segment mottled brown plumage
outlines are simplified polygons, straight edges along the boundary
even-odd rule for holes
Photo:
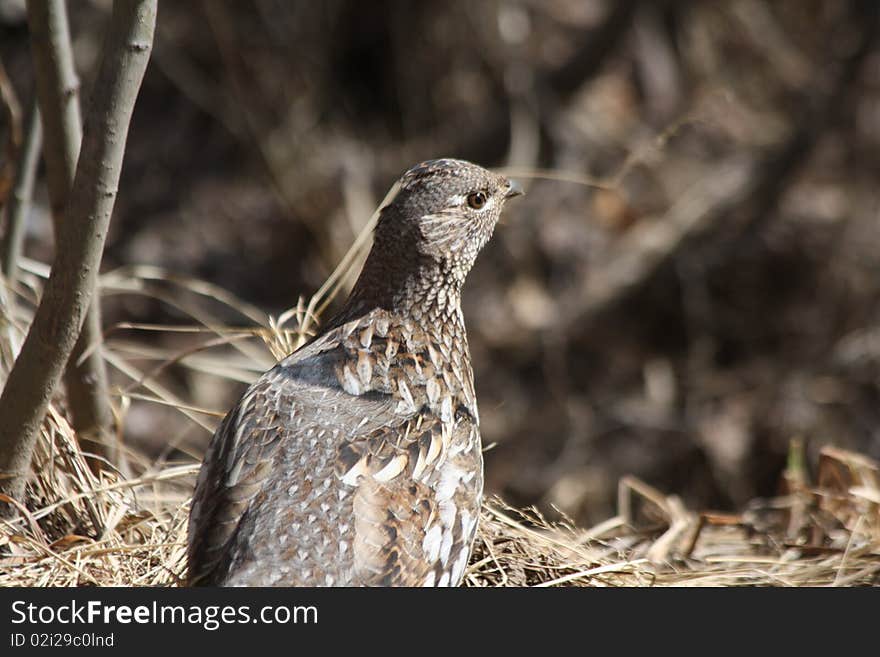
[[[506,199],[518,192],[505,178],[462,160],[430,160],[411,169],[401,178],[399,192],[381,212],[370,254],[346,305],[309,344],[294,352],[253,384],[224,420],[212,440],[197,481],[189,525],[189,582],[194,584],[259,586],[264,585],[457,585],[461,582],[476,530],[483,482],[479,419],[460,299],[461,287],[480,249],[490,237]]]

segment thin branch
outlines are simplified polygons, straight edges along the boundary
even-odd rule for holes
[[[28,121],[24,145],[21,151],[11,198],[7,208],[7,224],[2,246],[2,273],[5,279],[5,285],[9,288],[14,287],[17,276],[18,259],[21,252],[24,233],[24,220],[30,206],[42,142],[41,126],[38,105],[34,103]]]
[[[27,7],[36,77],[37,90],[45,136],[44,152],[57,248],[64,248],[61,227],[68,204],[82,142],[82,124],[79,99],[79,81],[76,73],[64,0],[49,0],[45,2],[29,2]],[[96,345],[101,345],[101,332],[100,296],[96,294],[66,368],[64,379],[72,424],[80,440],[90,444],[83,445],[85,451],[107,457],[111,456],[108,446],[114,444],[113,417],[108,390],[106,366]],[[95,472],[100,466],[100,460],[90,462]]]
[[[4,343],[1,348],[9,348],[9,353],[4,352],[4,357],[9,356],[10,365],[17,355],[20,348],[20,339],[17,331],[13,324],[15,296],[6,292],[15,288],[18,270],[18,262],[22,248],[25,220],[31,201],[42,141],[41,125],[38,107],[35,101],[29,116],[25,140],[16,170],[12,193],[7,208],[7,219],[1,254],[3,279],[0,289],[0,325],[8,334],[8,344]]]
[[[42,113],[45,148],[46,173],[56,237],[60,234],[58,224],[64,215],[76,169],[82,138],[82,123],[79,99],[79,80],[75,70],[66,9],[64,0],[47,0],[43,2],[27,2],[28,21],[35,72],[36,91]]]
[[[73,350],[68,360],[64,375],[64,382],[71,422],[84,451],[100,457],[88,461],[94,472],[98,472],[104,459],[116,464],[119,453],[114,416],[110,401],[107,368],[101,348],[103,341],[99,294],[97,288],[92,296],[92,302]]]
[[[36,440],[51,396],[74,345],[95,289],[101,257],[117,192],[130,119],[150,55],[156,18],[157,0],[119,0],[114,3],[111,23],[94,91],[94,100],[85,125],[82,152],[64,222],[59,227],[59,243],[65,247],[58,249],[53,267],[28,335],[0,398],[0,492],[15,498],[22,498]],[[4,504],[4,511],[9,512],[12,508]]]
[[[4,206],[7,200],[7,196],[11,189],[15,163],[18,159],[18,152],[22,141],[21,111],[20,104],[14,88],[8,76],[1,60],[0,61],[0,103],[1,117],[5,119],[7,136],[5,148],[5,157],[0,165],[0,209]]]

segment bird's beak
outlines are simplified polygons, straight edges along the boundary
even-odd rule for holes
[[[509,199],[513,197],[524,195],[525,193],[522,187],[518,182],[509,179],[508,184],[508,189],[505,195],[505,199]]]

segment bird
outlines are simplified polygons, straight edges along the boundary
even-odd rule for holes
[[[461,288],[479,252],[491,237],[506,201],[522,193],[520,186],[504,176],[463,160],[445,158],[421,162],[403,174],[391,199],[380,210],[369,254],[347,300],[308,342],[254,381],[225,417],[210,441],[197,479],[188,521],[188,585],[198,586],[458,586],[462,581],[474,541],[483,493],[483,465],[477,401],[461,303]]]

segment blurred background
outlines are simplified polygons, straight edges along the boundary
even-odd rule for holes
[[[146,345],[179,358],[153,374],[169,391],[199,407],[224,412],[244,389],[244,380],[185,365],[206,337],[129,329],[125,324],[192,325],[193,307],[163,292],[171,276],[199,278],[274,316],[312,295],[336,266],[396,178],[418,160],[451,155],[506,169],[528,188],[527,196],[512,204],[465,286],[464,306],[480,404],[488,489],[516,505],[556,506],[582,524],[596,523],[613,513],[618,479],[630,473],[698,508],[735,509],[754,497],[777,494],[792,444],[803,446],[809,465],[822,445],[832,444],[880,458],[880,56],[874,0],[486,0],[479,2],[208,0],[161,3],[154,52],[133,119],[118,200],[104,259],[104,316],[108,353],[123,353],[135,337],[148,372]],[[125,444],[168,462],[198,458],[211,435],[174,407],[140,401],[135,394],[118,397]],[[0,58],[6,106],[0,137],[9,144],[35,93],[23,1],[0,0]],[[109,15],[108,1],[73,0],[69,12],[85,107]],[[27,227],[26,256],[48,264],[54,248],[43,172]],[[226,326],[248,326],[246,317],[202,294],[203,316]],[[143,294],[123,293],[122,272],[145,264],[165,273],[139,278]],[[0,183],[9,186],[9,147],[0,156]],[[116,390],[132,391],[130,378],[110,368]]]

